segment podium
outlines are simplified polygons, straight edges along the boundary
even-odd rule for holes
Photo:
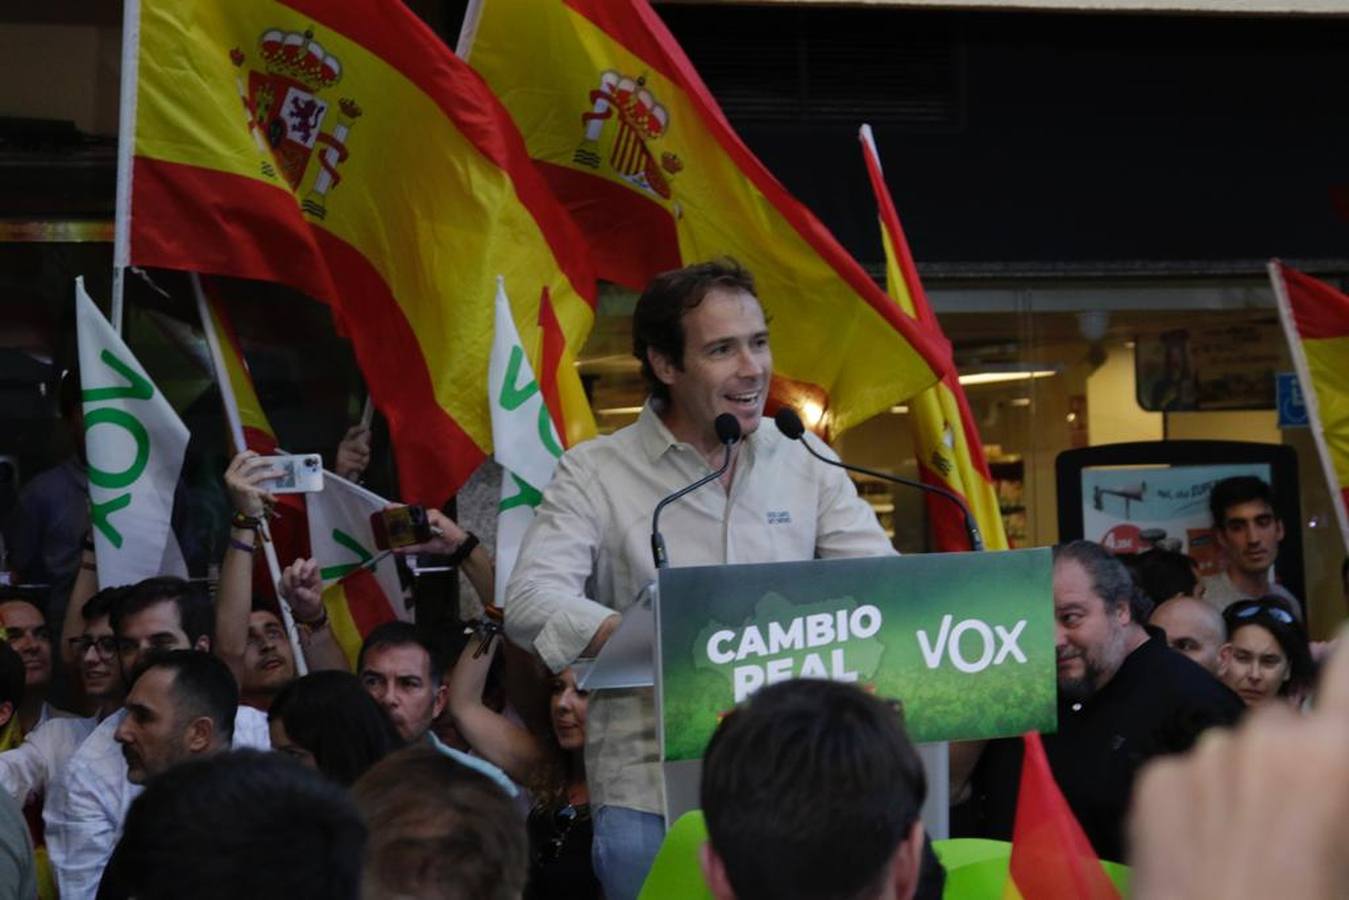
[[[946,741],[1003,737],[1055,729],[1057,692],[1050,550],[1041,548],[990,553],[960,553],[663,569],[627,611],[617,629],[577,682],[586,690],[650,687],[655,689],[668,822],[696,806],[701,754],[721,715],[762,686],[798,676],[858,682],[865,689],[899,703],[910,737],[917,744],[929,779],[923,817],[933,838],[946,837],[948,796]]]

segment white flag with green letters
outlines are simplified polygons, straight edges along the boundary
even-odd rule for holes
[[[504,286],[504,280],[499,276],[495,307],[494,339],[489,367],[489,395],[495,459],[503,468],[497,532],[495,602],[502,605],[507,581],[514,567],[524,533],[531,522],[563,451],[558,435],[518,333]]]
[[[90,512],[100,587],[131,584],[155,575],[186,575],[186,567],[170,524],[175,490],[183,464],[190,432],[85,290],[81,277],[75,287],[84,433],[88,470]]]

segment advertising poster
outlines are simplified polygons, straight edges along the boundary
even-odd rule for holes
[[[1154,547],[1186,553],[1198,562],[1201,575],[1217,574],[1224,566],[1221,551],[1212,535],[1212,519],[1208,503],[1213,484],[1232,476],[1253,475],[1270,483],[1270,466],[1262,463],[1197,466],[1143,466],[1089,468],[1082,470],[1083,536],[1116,553],[1138,553]]]
[[[698,760],[722,716],[760,687],[799,676],[849,681],[900,705],[910,737],[917,742],[1001,737],[1056,728],[1056,678],[1050,550],[1040,548],[992,553],[962,553],[661,570],[658,641],[664,760]]]

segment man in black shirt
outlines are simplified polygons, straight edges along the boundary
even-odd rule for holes
[[[1056,781],[1098,855],[1111,861],[1124,859],[1123,828],[1136,773],[1153,756],[1186,750],[1207,726],[1233,723],[1244,709],[1239,698],[1191,660],[1169,648],[1162,634],[1143,625],[1152,604],[1133,584],[1124,566],[1097,544],[1079,541],[1055,549],[1053,580],[1059,689],[1058,732],[1044,737],[1044,746]],[[1007,840],[1011,837],[1020,780],[1022,741],[1018,738],[992,741],[983,748],[972,776],[968,827],[981,836]],[[953,777],[959,772],[959,756],[953,756]]]

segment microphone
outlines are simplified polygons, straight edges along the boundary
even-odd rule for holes
[[[724,413],[717,416],[714,422],[714,428],[719,442],[725,446],[725,453],[723,461],[719,468],[689,485],[665,497],[658,503],[653,512],[651,542],[654,564],[658,570],[668,566],[665,543],[658,527],[660,514],[666,506],[702,486],[722,476],[730,466],[732,446],[741,438],[741,429],[738,419],[732,414]]]
[[[831,459],[817,452],[804,438],[805,428],[798,414],[790,407],[782,406],[773,418],[780,432],[790,440],[799,440],[810,454],[825,463],[892,482],[912,487],[947,498],[959,507],[964,517],[966,530],[973,550],[983,550],[984,546],[980,532],[972,514],[964,500],[954,493],[943,488]]]

